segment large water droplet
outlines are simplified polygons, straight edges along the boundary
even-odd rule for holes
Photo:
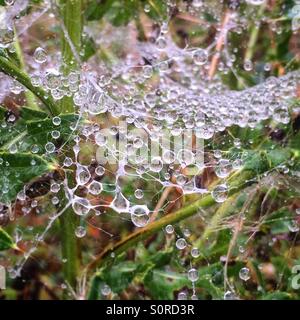
[[[43,63],[47,61],[47,55],[46,51],[42,48],[39,47],[35,49],[34,54],[34,60],[38,63]]]
[[[131,211],[131,219],[134,225],[138,227],[144,227],[148,224],[150,220],[149,213],[149,209],[144,205],[135,205],[137,206],[133,206],[130,211]]]
[[[130,203],[129,202],[120,191],[117,191],[115,197],[112,202],[111,201],[110,207],[119,213],[124,212],[128,212],[129,210]]]
[[[223,184],[215,187],[211,193],[212,196],[216,202],[221,203],[225,201],[226,201],[228,194],[228,187],[224,184]]]

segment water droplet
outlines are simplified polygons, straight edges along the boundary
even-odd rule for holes
[[[32,153],[34,154],[38,153],[40,149],[38,145],[32,145],[31,150]]]
[[[215,171],[216,175],[220,178],[225,178],[231,173],[232,169],[232,165],[230,161],[226,159],[220,159],[215,169]]]
[[[60,184],[56,183],[52,183],[50,188],[51,192],[56,193],[60,190]]]
[[[226,201],[228,194],[228,189],[226,185],[224,184],[223,184],[215,187],[211,193],[212,196],[216,202],[221,203],[225,201]]]
[[[71,158],[67,157],[64,159],[64,166],[69,167],[73,164],[73,160]]]
[[[59,126],[61,123],[61,118],[57,116],[55,116],[54,118],[53,116],[52,122],[55,126]]]
[[[187,293],[185,292],[179,292],[178,296],[178,300],[187,300]]]
[[[138,227],[142,227],[146,226],[149,222],[150,220],[149,213],[149,209],[144,205],[137,205],[133,207],[132,207],[130,211],[131,211],[131,219],[134,225]]]
[[[102,191],[103,190],[102,183],[101,183],[97,181],[93,181],[89,186],[89,192],[94,195],[99,195]]]
[[[197,49],[193,54],[193,59],[195,63],[195,64],[199,65],[203,65],[207,63],[208,59],[208,52],[206,50],[202,49]]]
[[[180,238],[176,241],[176,245],[177,249],[182,250],[185,248],[186,248],[187,244],[186,240],[184,238]]]
[[[166,233],[168,234],[172,234],[174,231],[174,227],[171,225],[167,225],[165,228]]]
[[[147,14],[148,12],[149,14],[151,7],[149,4],[145,4],[144,6],[144,10]]]
[[[34,54],[34,59],[37,63],[41,64],[47,61],[47,55],[46,51],[42,48],[39,47],[35,49]]]
[[[53,130],[51,133],[52,138],[54,139],[58,139],[60,136],[60,132],[57,130]]]
[[[197,269],[193,268],[192,267],[189,271],[188,269],[188,279],[193,282],[195,282],[199,279],[199,275]]]
[[[78,166],[76,172],[76,180],[79,186],[80,185],[84,185],[90,181],[91,175],[87,167],[79,165]]]
[[[98,146],[105,146],[107,142],[107,137],[103,135],[103,134],[99,132],[99,134],[98,132],[95,136],[95,141]]]
[[[237,298],[234,292],[230,291],[226,291],[224,295],[224,300],[237,300]]]
[[[106,284],[104,284],[101,288],[101,293],[103,296],[107,296],[111,294],[112,291],[110,287]]]
[[[76,237],[81,238],[83,238],[86,234],[86,228],[82,226],[78,226],[75,230],[75,233]]]
[[[51,153],[55,152],[55,148],[56,150],[55,146],[52,142],[48,142],[45,146],[45,149],[47,153]]]
[[[164,50],[167,46],[167,42],[165,37],[161,36],[159,37],[158,37],[156,41],[156,45],[159,50]]]
[[[239,274],[240,279],[244,281],[246,281],[250,279],[250,270],[248,268],[244,267],[245,268],[240,269]]]
[[[12,144],[9,148],[9,152],[12,154],[13,154],[17,153],[18,149],[17,145],[16,144]]]
[[[4,0],[5,4],[9,6],[12,6],[15,2],[15,0]]]
[[[195,248],[192,248],[191,252],[191,256],[194,258],[198,258],[200,256],[200,252],[198,248],[194,247]]]
[[[152,77],[153,73],[153,69],[151,65],[147,65],[143,67],[143,74],[145,78],[149,78]]]
[[[120,191],[117,191],[115,197],[109,206],[119,213],[124,212],[128,212],[129,210],[130,203],[129,202]]]
[[[99,176],[102,176],[105,172],[105,168],[101,166],[99,166],[95,169],[95,173]]]
[[[135,190],[134,194],[137,199],[142,199],[144,195],[144,194],[143,190],[139,189],[138,189],[136,190]]]
[[[0,48],[7,48],[11,45],[14,40],[14,31],[12,29],[5,27],[0,29]]]
[[[150,167],[151,171],[155,172],[159,172],[161,171],[163,167],[163,163],[160,157],[155,157],[151,160]]]
[[[288,222],[288,228],[290,231],[291,232],[298,232],[300,230],[298,222],[295,220],[290,220],[292,221]]]
[[[90,209],[90,204],[88,200],[84,198],[82,198],[76,197],[73,202],[72,205],[73,209],[76,214],[81,216],[86,215],[89,213]]]

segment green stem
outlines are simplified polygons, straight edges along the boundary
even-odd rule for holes
[[[72,71],[78,70],[79,64],[78,58],[81,47],[82,25],[82,0],[60,0],[59,3],[60,4],[59,9],[61,14],[63,26],[62,27],[62,40],[61,44],[62,48],[63,66],[63,70],[64,75],[68,75]],[[61,232],[62,254],[65,261],[63,270],[66,281],[74,288],[76,287],[80,261],[80,251],[78,239],[76,237],[75,230],[78,225],[78,218],[71,207],[60,217]],[[62,100],[60,105],[62,113],[72,113],[74,110],[74,105],[72,97],[64,97]],[[75,55],[78,54],[77,59]]]
[[[42,101],[49,112],[53,117],[53,115],[57,115],[59,114],[59,110],[51,96],[41,88],[39,87],[34,87],[32,84],[30,79],[27,74],[22,71],[14,64],[8,59],[2,55],[0,55],[0,71],[10,76],[15,79],[23,85]]]
[[[23,70],[25,73],[26,71],[26,67],[23,55],[22,49],[20,45],[19,39],[15,31],[15,39],[14,44],[17,56],[21,70]],[[39,110],[39,107],[36,101],[35,96],[31,91],[25,91],[25,95],[28,106],[33,109],[38,110]]]
[[[77,220],[73,211],[72,208],[68,208],[59,218],[60,222],[61,232],[62,254],[63,262],[63,271],[65,280],[72,288],[76,287],[79,264],[78,253],[78,245],[77,240],[75,236],[75,230],[77,226]]]
[[[62,36],[62,40],[61,47],[62,45],[63,67],[63,71],[64,75],[68,75],[72,71],[76,71],[80,67],[80,63],[78,60],[80,56],[81,45],[82,31],[82,0],[60,0],[60,6],[61,14],[63,21]],[[62,101],[61,108],[64,113],[70,113],[74,111],[74,106],[72,97],[65,97]]]
[[[251,60],[254,54],[254,52],[260,29],[260,26],[256,26],[255,24],[252,29],[247,47],[247,50],[245,54],[245,61],[250,60]],[[266,4],[262,5],[258,13],[258,17],[260,17],[263,15],[265,8]]]

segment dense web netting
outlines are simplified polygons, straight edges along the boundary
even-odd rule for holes
[[[210,209],[199,208],[195,216],[181,223],[167,224],[158,230],[174,250],[181,274],[189,281],[190,287],[183,282],[175,290],[177,299],[197,299],[199,277],[213,282],[224,274],[222,296],[226,299],[239,298],[240,288],[228,274],[232,256],[239,256],[239,279],[246,283],[254,272],[246,261],[257,254],[248,249],[263,227],[278,218],[272,214],[273,200],[269,200],[276,190],[297,195],[299,191],[299,172],[295,159],[297,144],[292,147],[294,154],[286,157],[278,155],[267,162],[276,164],[263,171],[253,159],[259,154],[258,148],[268,133],[274,140],[288,127],[299,112],[299,93],[300,73],[295,67],[296,55],[292,49],[284,48],[290,55],[284,72],[272,73],[272,63],[263,55],[255,55],[248,50],[245,58],[244,51],[251,46],[251,30],[262,26],[279,37],[288,30],[296,35],[299,28],[299,2],[289,7],[284,1],[279,10],[273,13],[266,8],[268,1],[231,1],[226,12],[211,1],[165,1],[167,15],[155,23],[146,15],[154,9],[146,2],[142,5],[145,40],[134,22],[120,28],[104,21],[100,26],[93,22],[86,23],[83,36],[87,44],[92,39],[99,53],[84,60],[85,52],[75,48],[60,17],[58,5],[53,1],[44,1],[33,5],[26,1],[5,1],[6,6],[1,7],[0,47],[11,57],[16,53],[16,36],[22,44],[32,86],[36,88],[42,87],[58,106],[67,97],[75,106],[75,114],[54,116],[47,124],[38,118],[25,123],[27,131],[35,135],[29,139],[23,131],[22,121],[27,121],[14,105],[26,105],[27,89],[18,81],[2,73],[0,84],[2,105],[9,100],[10,107],[1,123],[1,134],[9,132],[13,139],[1,142],[11,156],[23,151],[50,160],[55,171],[20,186],[19,177],[23,172],[7,170],[12,164],[8,158],[0,156],[0,196],[0,225],[14,225],[15,241],[23,251],[17,255],[2,256],[1,261],[5,261],[12,279],[21,277],[23,270],[47,244],[57,241],[55,234],[59,218],[71,212],[79,218],[74,234],[94,251],[85,255],[86,266],[105,246],[120,240],[124,234],[130,234],[183,208],[185,204],[209,195],[224,210],[222,204],[232,198],[232,214],[223,214],[218,208]],[[219,255],[223,270],[199,275],[199,270],[214,263],[207,250],[222,232],[227,230],[230,238],[226,252]],[[71,48],[77,68],[66,74],[63,70],[62,56],[54,48],[56,27],[61,28],[67,42]],[[291,209],[277,219],[286,223],[286,233],[296,237],[299,231],[299,209]],[[245,188],[239,199],[232,195],[235,189],[244,186],[243,181],[238,181],[238,174],[248,167],[257,171],[254,175],[245,178],[246,183],[253,182],[255,186]],[[200,34],[191,41],[176,31],[183,20],[189,23],[189,28]],[[113,295],[113,288],[103,280],[100,292],[103,298]],[[76,296],[81,295],[62,279],[60,288]],[[293,18],[286,27],[283,17],[285,11],[293,13]],[[251,208],[258,198],[262,199],[255,214]],[[12,188],[16,190],[16,197],[12,201],[9,196]],[[277,241],[275,236],[268,239],[270,247]],[[266,243],[261,242],[258,250],[265,250]],[[40,166],[39,162],[33,159],[30,166]],[[268,155],[277,151],[271,145]],[[234,206],[234,201],[241,201],[237,210]],[[176,267],[168,266],[165,271],[171,271]],[[178,17],[177,24],[173,22],[174,15]],[[256,268],[268,268],[263,263]],[[23,13],[31,5],[27,16]],[[293,133],[287,130],[287,138]],[[57,258],[57,253],[49,252]]]

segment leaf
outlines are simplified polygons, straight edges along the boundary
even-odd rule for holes
[[[73,131],[70,127],[78,121],[78,116],[74,114],[70,114],[60,115],[61,123],[57,126],[53,124],[52,118],[49,118],[46,113],[34,110],[25,107],[21,107],[17,120],[12,124],[2,120],[2,126],[0,123],[0,149],[5,150],[9,150],[11,146],[15,145],[18,152],[26,152],[30,151],[33,145],[38,146],[38,154],[42,154],[45,153],[45,144],[48,142],[52,142],[59,148],[63,143],[69,139]],[[58,139],[52,138],[51,134],[54,130],[59,132],[60,135]],[[1,109],[0,110],[0,120],[1,118]]]
[[[17,195],[23,188],[24,184],[28,183],[34,179],[54,169],[54,164],[45,160],[39,156],[25,153],[12,154],[4,152],[0,152],[0,202],[5,204],[9,204]]]
[[[274,168],[283,163],[291,158],[291,154],[290,150],[283,148],[277,148],[273,150],[267,150],[259,152],[255,151],[247,151],[248,154],[245,160],[244,170],[248,170],[253,171],[258,173],[258,174],[266,171],[269,169]]]
[[[188,280],[186,276],[176,273],[172,272],[168,272],[161,270],[155,270],[149,273],[145,279],[144,284],[146,289],[149,293],[152,299],[159,300],[174,300],[174,292],[179,290],[186,286],[191,286],[191,284]]]
[[[278,291],[263,296],[262,299],[263,300],[293,300],[293,296],[290,293]]]
[[[99,20],[106,16],[109,21],[115,26],[127,25],[134,17],[138,10],[139,6],[138,1],[134,0],[118,0],[120,1],[112,0],[103,0],[101,1],[95,1],[87,7],[85,15],[86,15],[87,20],[91,21],[95,20]]]
[[[171,300],[175,298],[174,293],[179,290],[183,289],[184,287],[191,288],[192,286],[191,282],[188,278],[186,274],[175,272],[166,271],[164,270],[155,269],[148,274],[144,281],[145,288],[149,291],[152,299],[164,300],[166,299]],[[215,299],[221,299],[223,296],[223,290],[217,287],[212,280],[219,272],[222,276],[222,267],[220,263],[218,263],[207,267],[203,267],[199,268],[199,278],[195,284],[196,288],[201,289],[201,294],[204,298],[208,294]],[[223,283],[221,280],[221,286]]]
[[[291,158],[291,153],[288,149],[280,148],[276,148],[276,149],[268,151],[266,155],[269,163],[269,166],[272,168],[277,166],[283,163],[289,159]]]
[[[168,8],[167,4],[165,1],[157,0],[153,0],[149,1],[145,1],[145,5],[148,4],[150,9],[147,13],[148,16],[155,20],[160,20],[158,19],[164,20],[167,18],[168,10],[167,12]]]
[[[101,275],[102,280],[111,287],[112,291],[115,293],[119,293],[126,289],[133,279],[134,278],[137,267],[135,263],[131,262],[123,262],[121,263],[113,266],[108,270],[104,270]]]
[[[6,109],[1,106],[0,107],[0,119],[1,121],[5,119]]]
[[[134,17],[137,14],[138,10],[138,2],[134,0],[122,0],[118,1],[115,1],[108,12],[107,13],[108,20],[115,26],[118,27],[118,26],[127,25]]]
[[[88,6],[86,10],[85,15],[88,21],[99,20],[104,16],[111,7],[114,1],[116,0],[104,0],[100,1],[94,1],[89,5]]]
[[[94,38],[88,37],[85,39],[84,40],[82,46],[83,49],[82,50],[83,53],[81,57],[83,62],[85,62],[96,53],[96,45],[93,39]]]
[[[16,115],[14,116],[18,119],[12,123],[11,123],[5,119],[7,114],[10,111],[0,106],[0,119],[3,123],[0,123],[0,149],[7,149],[14,141],[18,141],[18,138],[23,138],[26,134],[26,121],[33,120],[39,120],[43,119],[47,117],[46,113],[34,110],[24,107],[20,108],[19,116]],[[9,144],[6,146],[4,145]]]
[[[13,240],[7,232],[0,227],[0,251],[3,251],[12,248],[16,248],[16,245]]]
[[[52,119],[49,118],[37,121],[33,121],[27,122],[27,136],[23,139],[19,150],[22,151],[28,150],[29,146],[36,145],[39,147],[38,154],[43,154],[45,151],[45,146],[47,142],[51,142],[57,146],[55,147],[59,147],[65,142],[72,136],[73,131],[72,127],[77,123],[78,116],[73,114],[60,115],[61,125],[54,125]],[[58,131],[60,135],[58,139],[52,138],[51,133],[54,131]]]
[[[158,252],[152,255],[140,262],[122,262],[115,264],[111,267],[102,269],[98,278],[99,282],[99,276],[102,281],[109,285],[114,293],[119,293],[126,289],[130,283],[131,283],[135,280],[142,283],[152,269],[153,270],[155,267],[159,267],[169,263],[173,252],[173,247],[164,251]]]
[[[24,120],[31,121],[36,120],[40,120],[44,119],[48,117],[48,114],[44,112],[36,110],[31,109],[23,106],[23,107],[20,108],[20,117]]]
[[[292,212],[287,209],[287,208],[283,208],[273,212],[268,218],[268,219],[264,221],[264,224],[269,226],[271,230],[271,233],[275,235],[275,234],[288,233],[289,231],[288,225],[290,220],[292,219]]]

